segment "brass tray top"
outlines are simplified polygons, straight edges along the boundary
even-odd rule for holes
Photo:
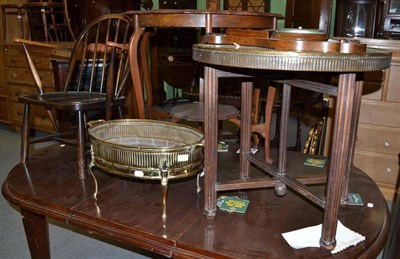
[[[193,60],[208,64],[233,67],[242,68],[270,70],[302,71],[323,72],[359,72],[383,70],[390,67],[391,57],[391,52],[379,49],[367,48],[366,53],[362,54],[342,53],[327,53],[311,51],[303,52],[288,51],[249,46],[225,45],[205,44],[201,43],[193,46]]]

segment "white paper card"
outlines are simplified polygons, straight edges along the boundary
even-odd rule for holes
[[[313,226],[281,234],[291,247],[296,249],[300,249],[308,247],[320,247],[319,242],[321,235],[322,228],[322,224]],[[338,220],[336,235],[336,247],[330,252],[333,254],[337,253],[349,247],[357,244],[365,240],[365,237],[353,231],[346,227]]]
[[[144,176],[144,172],[139,170],[135,170],[134,172],[134,176],[137,177],[143,177]]]
[[[178,155],[178,162],[183,162],[188,161],[189,157],[189,155],[188,154],[184,154],[182,155]]]

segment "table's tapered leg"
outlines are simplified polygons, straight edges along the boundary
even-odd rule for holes
[[[279,140],[279,147],[278,168],[279,174],[285,175],[286,171],[286,167],[287,147],[287,134],[289,118],[290,103],[291,91],[291,85],[285,84],[283,86],[282,102],[281,115],[280,127]],[[277,196],[282,196],[286,194],[287,187],[283,184],[275,187],[275,192]]]
[[[354,117],[353,106],[355,90],[355,82],[356,74],[352,73],[339,75],[338,92],[335,119],[333,133],[332,145],[328,178],[326,199],[320,243],[320,246],[328,250],[334,249],[336,245],[336,240],[335,240],[338,216],[338,212],[340,204],[343,187],[343,180],[346,176],[346,172],[351,150],[351,144],[355,144],[350,139],[352,132],[351,126],[354,126]]]
[[[241,129],[240,136],[240,152],[241,150],[240,159],[240,179],[244,180],[249,178],[250,167],[250,163],[244,156],[244,154],[250,151],[251,145],[251,122],[252,106],[252,102],[253,82],[243,82],[241,88],[241,116],[240,131]]]
[[[343,204],[347,204],[348,200],[348,194],[349,192],[348,187],[349,175],[351,171],[351,169],[353,165],[355,146],[357,135],[358,124],[361,105],[362,90],[363,86],[363,81],[357,81],[355,87],[356,87],[354,95],[353,110],[353,124],[351,127],[350,145],[350,149],[348,161],[346,170],[346,174],[343,180],[343,186],[342,199],[341,203]]]
[[[205,75],[204,84],[205,82],[204,93],[205,120],[204,125],[205,140],[204,161],[204,168],[205,172],[204,183],[204,213],[209,218],[213,218],[216,213],[216,195],[217,173],[217,155],[218,148],[217,144],[218,138],[218,83],[216,75],[216,69],[206,66],[204,71]]]
[[[50,251],[48,233],[48,228],[46,220],[44,216],[36,214],[26,210],[20,209],[21,213],[23,217],[23,223],[31,255],[32,259],[50,259]]]

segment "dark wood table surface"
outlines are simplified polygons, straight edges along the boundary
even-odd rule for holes
[[[350,192],[360,193],[365,203],[373,203],[375,207],[359,206],[344,206],[339,209],[339,219],[344,225],[366,237],[365,241],[334,255],[320,248],[309,248],[297,250],[291,248],[283,238],[281,233],[320,224],[323,216],[323,210],[310,202],[290,191],[283,197],[277,197],[272,189],[265,188],[224,192],[219,195],[234,195],[251,200],[246,214],[238,214],[221,211],[211,220],[203,215],[203,192],[196,194],[196,178],[170,182],[168,201],[168,216],[165,226],[162,221],[161,187],[159,182],[148,182],[118,177],[98,170],[94,170],[99,186],[97,201],[92,197],[94,190],[94,180],[88,176],[85,180],[80,180],[76,177],[75,148],[54,146],[40,150],[26,165],[18,164],[11,170],[2,187],[2,193],[7,200],[20,208],[32,258],[50,258],[46,218],[50,218],[71,224],[121,242],[169,257],[188,258],[226,257],[237,258],[375,258],[385,244],[389,228],[388,212],[386,203],[376,184],[364,173],[357,169],[352,170],[350,178]],[[239,166],[239,155],[235,152],[238,147],[231,144],[229,152],[219,154],[219,180],[234,179],[238,176],[234,173]],[[303,178],[326,174],[326,167],[322,169],[303,165],[306,155],[301,153],[289,152],[288,157],[293,163],[288,164],[288,168],[296,177]],[[251,167],[253,177],[265,177],[265,173]],[[312,187],[323,191],[325,187],[321,185]],[[260,160],[264,157],[259,151]]]

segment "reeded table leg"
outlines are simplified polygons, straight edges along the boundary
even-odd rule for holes
[[[341,74],[339,77],[338,92],[334,127],[328,179],[326,199],[320,244],[324,248],[331,251],[336,245],[336,240],[335,240],[339,206],[340,206],[342,191],[344,187],[344,180],[347,174],[348,167],[347,167],[353,148],[354,142],[350,140],[352,133],[354,133],[351,128],[354,124],[354,120],[356,119],[356,114],[353,110],[353,105],[356,86],[355,80],[357,75],[353,73],[349,73],[347,74]]]
[[[50,259],[50,251],[48,233],[48,229],[46,219],[44,216],[36,214],[26,210],[20,209],[21,213],[23,217],[23,223],[28,243],[32,259]]]
[[[291,85],[287,84],[284,84],[283,87],[281,115],[280,125],[279,142],[278,170],[279,175],[286,175],[287,146],[287,137],[289,118],[290,103],[291,93]],[[275,195],[282,196],[286,194],[287,189],[286,185],[281,185],[275,186]]]
[[[363,85],[363,81],[356,81],[353,106],[353,123],[351,127],[351,133],[350,142],[351,140],[350,146],[351,150],[349,152],[349,157],[347,162],[346,175],[343,180],[344,184],[342,192],[342,198],[341,203],[343,204],[347,204],[348,202],[348,193],[349,193],[348,189],[349,175],[351,171],[351,167],[353,166],[354,155],[355,149],[355,144],[357,136],[357,132],[358,126],[361,103]]]
[[[218,148],[217,144],[218,140],[218,83],[215,69],[210,67],[205,67],[205,77],[204,84],[205,82],[204,92],[205,120],[204,124],[205,142],[204,165],[205,174],[204,181],[205,188],[204,189],[204,213],[209,218],[213,218],[216,213],[216,194],[217,172],[217,152]]]
[[[252,82],[243,82],[241,86],[241,120],[240,127],[241,131],[240,138],[240,179],[245,180],[249,178],[250,168],[250,163],[244,156],[244,154],[250,152],[251,144],[251,122],[252,106],[253,84]]]

